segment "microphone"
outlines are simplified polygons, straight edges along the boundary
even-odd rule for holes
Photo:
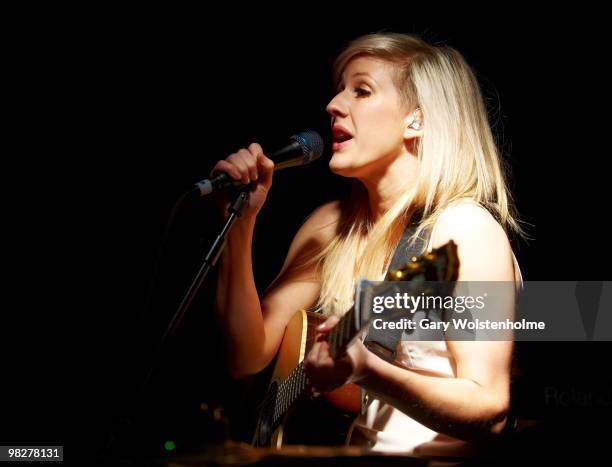
[[[288,144],[269,156],[275,163],[274,171],[292,167],[299,166],[307,164],[319,158],[322,154],[324,146],[321,136],[316,131],[305,131],[298,134],[291,136]],[[229,186],[240,186],[243,184],[238,181],[233,180],[228,174],[222,172],[210,179],[205,179],[195,184],[195,189],[202,196],[206,195]]]

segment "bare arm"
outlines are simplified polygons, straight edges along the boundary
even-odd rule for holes
[[[220,270],[217,294],[217,313],[225,331],[230,371],[234,377],[241,377],[258,372],[270,363],[279,347],[288,321],[297,310],[313,305],[321,289],[315,263],[300,268],[303,261],[318,252],[334,233],[339,211],[337,203],[329,203],[316,210],[299,230],[293,240],[281,271],[260,301],[254,282],[251,258],[251,245],[255,222],[254,217],[241,220],[229,236],[227,246],[220,260]]]

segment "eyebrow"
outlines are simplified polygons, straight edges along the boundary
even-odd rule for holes
[[[369,73],[367,72],[361,71],[359,72],[353,73],[352,75],[348,77],[347,81],[354,78],[362,76],[365,76],[371,79],[378,85],[378,81]],[[339,86],[344,85],[345,85],[345,83],[344,79],[341,79],[338,84]]]
[[[370,74],[367,72],[357,72],[353,74],[348,79],[353,78],[361,76],[366,76],[372,78],[370,79],[374,79],[371,74]],[[376,81],[375,79],[374,81]]]

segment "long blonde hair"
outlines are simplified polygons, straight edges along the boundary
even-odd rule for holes
[[[433,46],[412,35],[393,33],[377,33],[356,38],[337,58],[333,68],[334,81],[338,83],[347,64],[356,56],[369,55],[394,63],[394,82],[400,93],[403,104],[412,109],[420,107],[424,122],[423,133],[416,145],[416,154],[420,162],[416,184],[408,187],[398,200],[376,223],[372,223],[366,189],[358,182],[349,199],[342,203],[341,218],[334,238],[315,259],[319,261],[322,289],[317,306],[327,315],[344,313],[353,302],[355,279],[361,277],[378,280],[387,267],[408,221],[416,216],[421,220],[410,241],[413,242],[433,226],[443,210],[455,202],[466,198],[477,202],[491,213],[508,233],[522,234],[508,189],[501,158],[489,125],[486,109],[476,77],[460,53],[449,46]]]

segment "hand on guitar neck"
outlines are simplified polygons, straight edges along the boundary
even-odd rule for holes
[[[366,366],[369,352],[359,338],[354,339],[345,351],[334,357],[330,351],[330,345],[328,341],[329,333],[340,320],[333,315],[317,328],[316,341],[304,361],[304,369],[314,392],[327,392],[348,383],[358,383],[363,376]]]

